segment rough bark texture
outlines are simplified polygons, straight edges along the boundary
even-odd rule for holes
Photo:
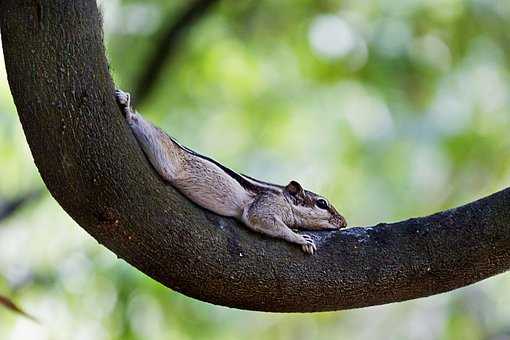
[[[9,83],[27,139],[37,166],[52,195],[73,218],[96,239],[128,262],[169,287],[190,296],[213,303],[247,309],[271,311],[318,311],[346,309],[393,302],[436,294],[467,285],[507,270],[510,264],[510,188],[460,208],[422,218],[364,228],[354,228],[336,232],[313,232],[318,245],[318,255],[306,256],[298,247],[250,232],[234,220],[220,217],[200,209],[185,199],[171,187],[162,182],[149,165],[125,123],[114,101],[114,86],[108,72],[102,40],[101,25],[95,0],[1,0],[0,5],[0,23]]]

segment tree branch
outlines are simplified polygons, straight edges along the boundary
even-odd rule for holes
[[[510,188],[465,206],[426,217],[366,228],[353,228],[341,231],[312,233],[318,245],[318,255],[306,256],[298,247],[253,233],[232,219],[220,217],[199,208],[184,198],[170,186],[163,183],[148,164],[117,107],[113,96],[114,86],[108,71],[102,40],[101,25],[95,0],[40,0],[40,12],[33,0],[3,0],[0,4],[0,23],[9,83],[22,124],[36,164],[50,192],[72,218],[101,243],[142,271],[171,288],[201,300],[232,307],[269,311],[321,311],[346,309],[393,302],[432,295],[467,285],[507,270],[510,265]]]
[[[206,14],[218,0],[196,0],[179,15],[177,19],[173,20],[173,16],[165,20],[171,23],[160,35],[160,39],[156,46],[155,50],[147,57],[147,66],[142,71],[135,84],[134,95],[139,105],[146,100],[156,84],[161,74],[164,67],[175,54],[184,35],[193,25],[196,22]]]

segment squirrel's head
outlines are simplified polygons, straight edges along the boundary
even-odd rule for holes
[[[293,214],[296,220],[296,227],[313,230],[324,229],[338,229],[347,227],[347,223],[344,217],[329,203],[327,199],[308,190],[304,190],[300,184],[295,181],[291,181],[283,190],[284,194],[292,203]]]

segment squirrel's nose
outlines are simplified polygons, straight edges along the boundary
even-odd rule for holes
[[[341,229],[347,227],[347,223],[346,219],[342,216],[339,216],[339,229]]]
[[[348,226],[346,219],[342,216],[341,217],[341,227],[339,228],[344,228]]]

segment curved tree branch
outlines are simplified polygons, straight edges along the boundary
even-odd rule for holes
[[[234,220],[220,217],[198,208],[160,180],[145,159],[114,101],[114,86],[108,71],[102,41],[101,26],[95,0],[3,0],[0,4],[0,22],[9,83],[22,124],[36,164],[50,192],[68,213],[95,238],[125,260],[165,285],[185,294],[208,302],[246,309],[272,311],[320,311],[346,309],[393,302],[427,296],[467,285],[507,270],[510,265],[510,188],[462,207],[423,218],[365,228],[353,228],[341,231],[313,233],[318,245],[318,255],[307,256],[294,246],[250,232]]]

